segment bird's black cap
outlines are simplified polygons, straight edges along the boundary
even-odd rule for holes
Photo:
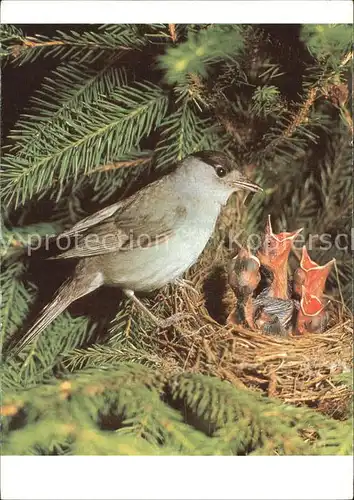
[[[220,151],[206,150],[205,151],[201,151],[194,153],[191,155],[214,167],[221,166],[226,172],[226,173],[230,172],[236,168],[241,169],[232,158],[226,154]]]

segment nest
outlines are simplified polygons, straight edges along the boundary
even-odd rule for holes
[[[343,304],[332,299],[330,327],[323,333],[282,337],[249,330],[238,325],[225,325],[225,320],[233,305],[233,295],[227,283],[225,268],[230,256],[218,234],[204,253],[198,264],[189,274],[189,281],[179,286],[171,287],[170,293],[160,292],[157,304],[155,298],[155,314],[166,316],[176,313],[184,313],[185,317],[173,329],[158,331],[154,337],[155,350],[167,371],[189,371],[217,376],[239,387],[246,387],[261,391],[269,396],[294,405],[306,405],[339,419],[348,417],[348,410],[352,395],[351,389],[338,379],[338,375],[352,370],[353,332],[351,314]]]

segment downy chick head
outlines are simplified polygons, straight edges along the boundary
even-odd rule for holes
[[[259,270],[260,268],[260,263],[258,258],[251,253],[249,249],[241,248],[238,254],[229,262],[228,271],[228,280],[230,285],[236,296],[239,300],[243,300],[252,294],[259,284],[261,278]]]
[[[254,317],[254,308],[252,295],[259,283],[261,278],[259,270],[260,263],[257,257],[253,255],[248,248],[241,248],[236,256],[231,259],[228,266],[228,281],[235,295],[236,301],[236,306],[227,319],[227,324],[241,324],[250,328],[254,328],[253,315]]]
[[[267,267],[274,272],[287,265],[288,258],[293,242],[296,237],[302,230],[302,228],[293,232],[283,232],[276,234],[273,232],[270,215],[269,214],[262,244],[258,251],[257,255],[260,260],[261,264]]]

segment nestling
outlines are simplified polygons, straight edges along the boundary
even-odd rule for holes
[[[266,292],[268,296],[280,298],[285,300],[289,299],[288,273],[287,269],[288,265],[288,258],[293,242],[296,237],[303,229],[300,229],[294,232],[284,232],[276,234],[273,231],[270,216],[268,216],[264,239],[260,248],[256,254],[259,259],[262,267],[264,267],[270,275],[269,282],[270,282]]]
[[[60,254],[57,258],[77,258],[78,262],[73,275],[60,288],[54,298],[43,310],[35,323],[13,349],[14,355],[42,332],[50,323],[74,301],[104,285],[117,286],[141,308],[155,323],[167,325],[153,315],[135,296],[135,292],[150,292],[176,280],[197,260],[213,232],[218,215],[232,193],[243,189],[255,192],[263,190],[243,174],[232,159],[222,152],[206,151],[193,154],[177,164],[175,170],[126,199],[105,208],[84,219],[61,236],[75,237],[75,247]]]
[[[227,319],[227,323],[236,324],[242,324],[247,327],[254,328],[254,307],[252,295],[261,280],[260,271],[260,263],[258,258],[252,254],[249,249],[241,248],[238,254],[229,262],[228,271],[228,281],[236,297],[236,307],[230,314]]]
[[[270,215],[268,217],[265,234],[262,244],[257,253],[259,259],[261,264],[261,273],[266,276],[267,285],[254,300],[255,322],[256,327],[269,334],[277,334],[286,335],[291,325],[294,312],[294,303],[289,294],[288,273],[288,259],[292,244],[297,235],[302,231],[302,229],[292,232],[283,232],[276,234],[273,232]]]

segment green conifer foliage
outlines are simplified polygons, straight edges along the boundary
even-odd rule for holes
[[[264,188],[264,193],[251,201],[244,213],[245,235],[261,229],[267,214],[271,214],[275,231],[304,227],[304,235],[328,233],[332,244],[339,233],[347,237],[348,247],[323,250],[317,241],[310,255],[319,263],[337,258],[337,270],[329,279],[329,292],[340,301],[350,304],[352,289],[352,261],[350,253],[352,190],[352,121],[348,81],[352,59],[350,25],[315,25],[298,27],[296,43],[268,27],[247,25],[86,25],[79,33],[69,28],[54,30],[52,36],[30,36],[17,26],[1,26],[1,54],[5,76],[8,66],[14,74],[22,68],[50,62],[50,69],[4,140],[1,183],[3,228],[0,248],[2,260],[1,341],[6,342],[26,326],[26,319],[40,294],[28,255],[33,234],[38,238],[56,234],[90,213],[117,200],[167,171],[170,166],[190,153],[203,149],[221,149],[234,156],[241,165],[254,165],[252,175]],[[2,359],[4,454],[234,454],[351,454],[350,421],[338,422],[310,410],[288,406],[204,375],[187,374],[154,351],[154,331],[128,301],[117,302],[112,315],[103,324],[90,317],[65,312],[50,325],[35,343],[27,347],[16,359]],[[168,287],[165,300],[173,300]]]
[[[238,390],[227,383],[211,377],[188,374],[166,378],[156,371],[135,364],[121,364],[117,370],[83,370],[64,381],[34,387],[26,391],[7,394],[3,402],[4,437],[3,454],[47,455],[52,454],[106,455],[244,455],[351,454],[350,424],[327,419],[313,411],[287,406],[255,394],[247,390]]]

